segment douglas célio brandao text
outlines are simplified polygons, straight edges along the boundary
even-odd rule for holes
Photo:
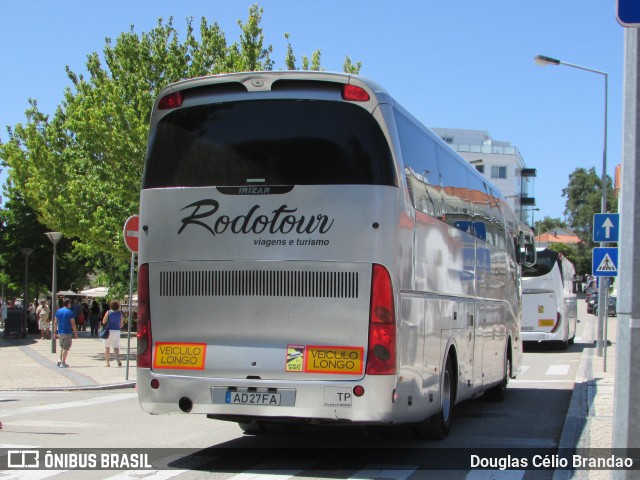
[[[544,454],[528,456],[507,455],[499,457],[497,456],[484,456],[473,454],[470,457],[470,467],[480,469],[496,469],[501,470],[526,468],[553,469],[609,469],[614,468],[627,469],[632,468],[634,463],[632,458],[617,456],[613,454],[606,456],[593,457],[577,454],[564,456],[555,454]]]

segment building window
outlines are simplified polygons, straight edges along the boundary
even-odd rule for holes
[[[507,177],[507,167],[505,166],[492,166],[491,169],[491,178],[502,179],[506,179]]]
[[[484,174],[484,165],[476,165],[475,167],[477,171],[483,174]]]
[[[442,139],[448,144],[452,144],[454,143],[453,138],[452,136],[443,136]]]

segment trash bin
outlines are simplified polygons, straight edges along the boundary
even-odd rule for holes
[[[7,308],[7,317],[5,321],[3,334],[5,338],[22,338],[26,337],[26,333],[25,328],[23,314],[23,308]]]

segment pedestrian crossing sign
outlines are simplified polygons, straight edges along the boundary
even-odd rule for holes
[[[606,248],[594,248],[592,258],[592,273],[594,276],[609,277],[614,277],[618,275],[618,248],[608,247]]]

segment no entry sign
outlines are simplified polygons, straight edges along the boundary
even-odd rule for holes
[[[136,253],[138,252],[139,238],[139,215],[133,215],[127,219],[124,225],[123,234],[124,240],[127,247],[131,252]]]

